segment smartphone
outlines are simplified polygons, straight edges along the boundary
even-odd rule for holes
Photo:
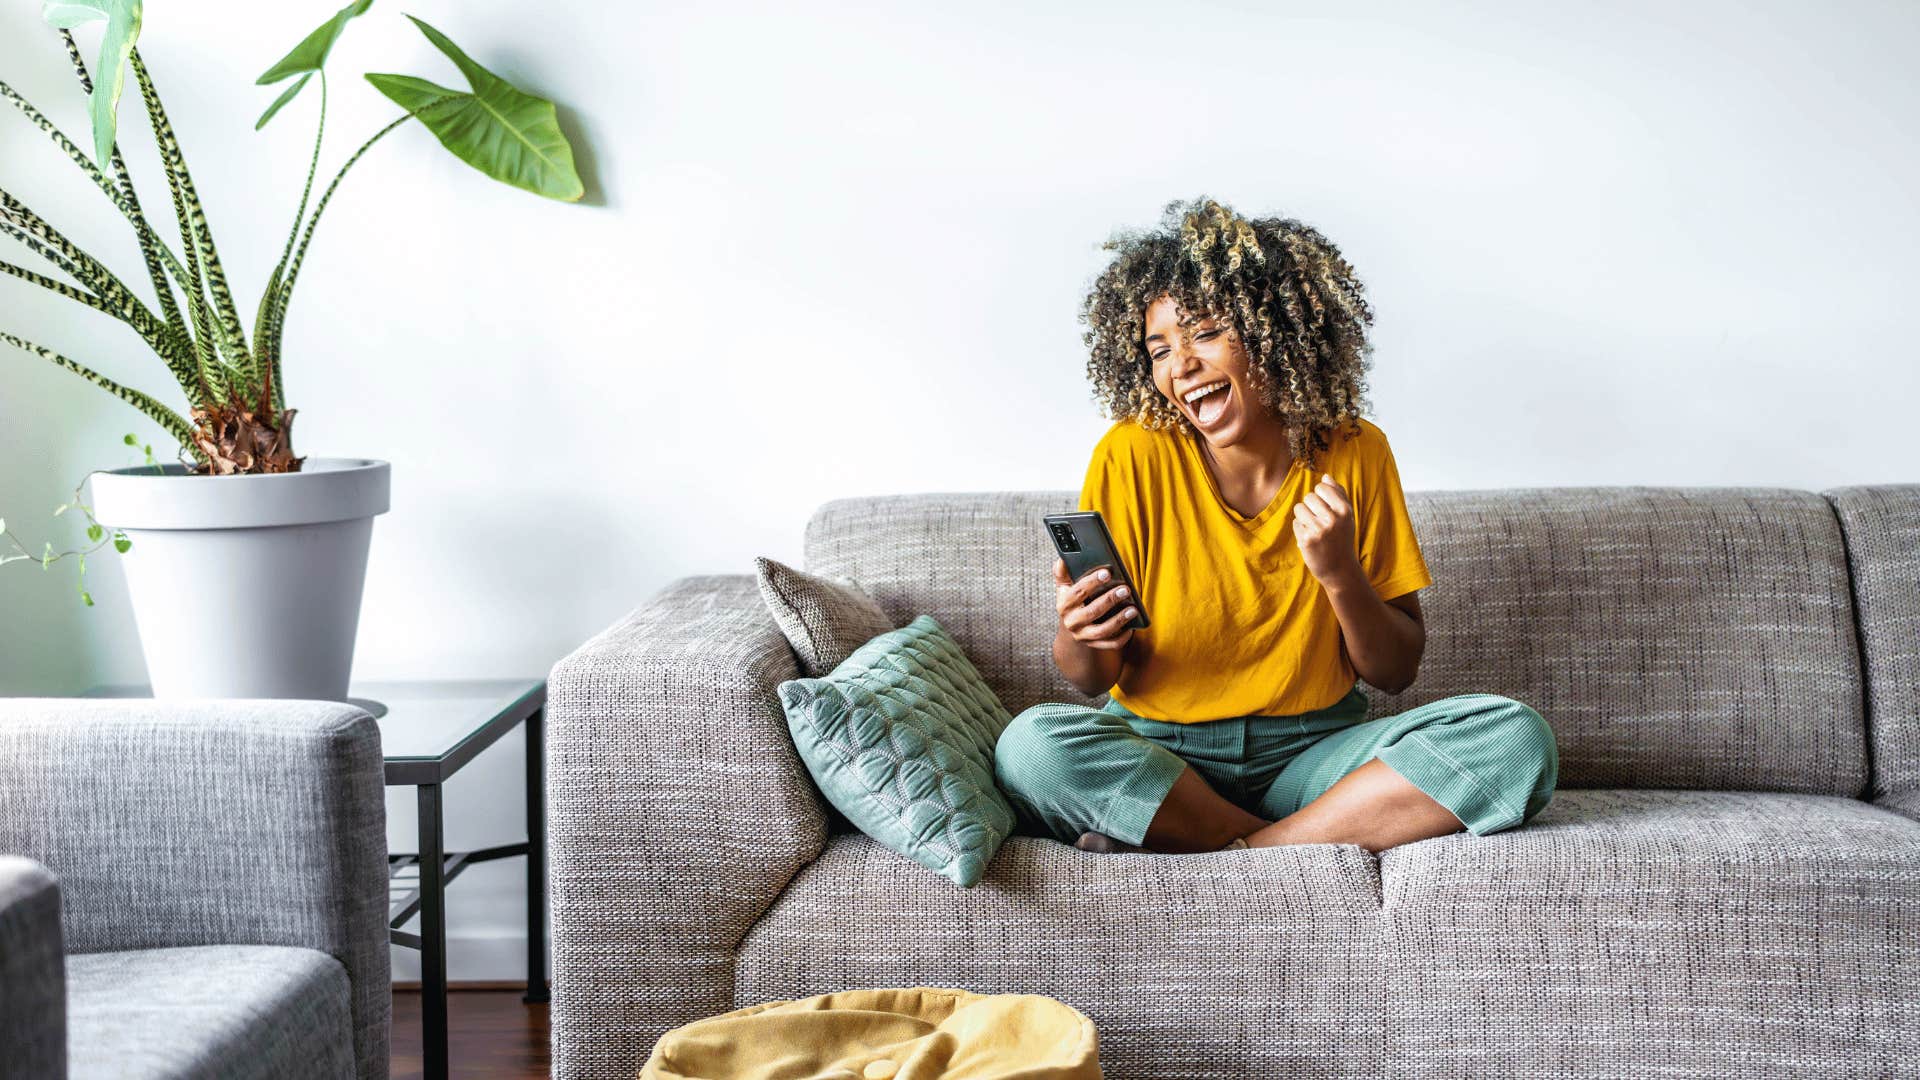
[[[1045,515],[1044,522],[1056,548],[1072,579],[1077,582],[1087,573],[1103,565],[1111,568],[1119,584],[1125,584],[1130,592],[1130,602],[1137,610],[1136,617],[1125,625],[1132,629],[1145,629],[1150,625],[1144,600],[1137,585],[1117,553],[1103,518],[1098,511],[1078,511]]]

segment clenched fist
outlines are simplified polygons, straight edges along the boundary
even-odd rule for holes
[[[1345,489],[1327,474],[1323,474],[1318,484],[1295,505],[1292,524],[1297,544],[1309,571],[1323,584],[1358,570],[1353,507]]]

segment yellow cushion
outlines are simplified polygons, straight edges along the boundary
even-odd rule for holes
[[[1018,1076],[1022,1080],[1097,1080],[1101,1076],[1095,1027],[1086,1016],[1053,998],[1024,994],[983,995],[961,989],[918,987],[846,990],[797,1000],[761,1003],[669,1030],[655,1045],[639,1080],[976,1080]]]

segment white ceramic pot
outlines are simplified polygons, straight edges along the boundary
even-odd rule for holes
[[[373,519],[390,508],[390,466],[382,460],[309,457],[298,473],[195,477],[182,465],[133,467],[97,473],[91,478],[94,517],[102,526],[126,531],[132,545],[122,559],[154,697],[244,697],[346,700]]]

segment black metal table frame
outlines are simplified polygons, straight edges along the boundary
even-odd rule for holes
[[[391,942],[421,952],[423,1063],[426,1078],[445,1078],[448,1074],[445,887],[471,864],[527,855],[527,991],[522,1000],[533,1004],[550,1000],[547,985],[546,854],[544,808],[544,726],[545,684],[543,680],[439,757],[389,758],[385,763],[386,786],[417,786],[419,851],[389,854],[390,878],[417,867],[416,888],[401,899],[390,919]],[[526,742],[526,841],[455,854],[444,851],[443,783],[460,768],[517,724],[524,723]],[[417,913],[421,916],[419,935],[398,929]]]

